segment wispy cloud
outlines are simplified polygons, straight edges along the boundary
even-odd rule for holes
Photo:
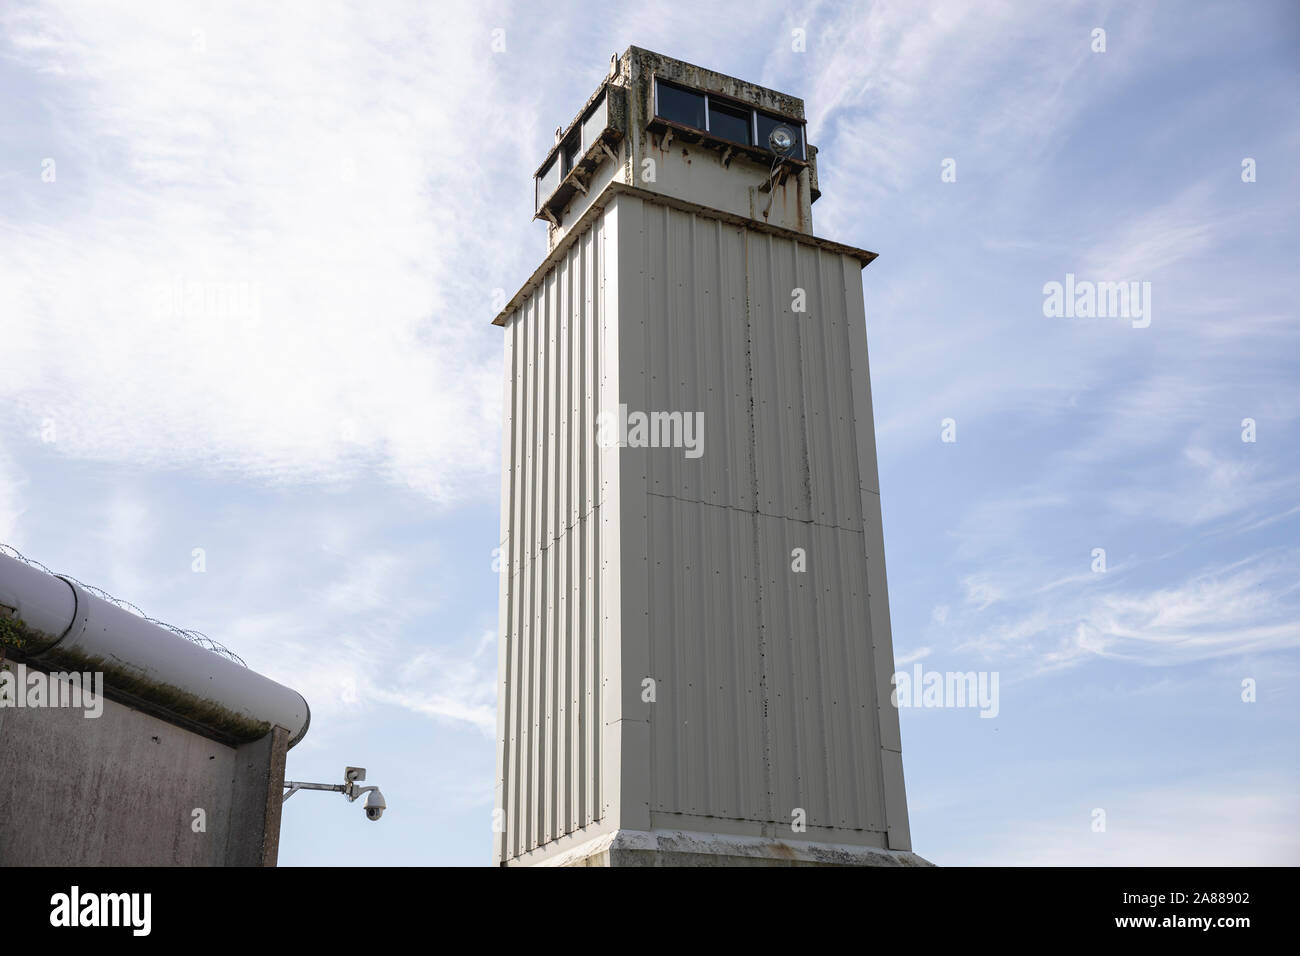
[[[1116,571],[1093,575],[1097,587],[1035,600],[1040,590],[1004,584],[1003,591],[968,587],[969,612],[961,619],[969,634],[958,646],[1030,673],[1060,670],[1099,658],[1128,661],[1145,665],[1185,664],[1219,657],[1300,648],[1300,554],[1285,552],[1206,569],[1177,585],[1153,588],[1128,585],[1105,586],[1103,579]],[[979,626],[980,616],[998,600],[1004,603],[991,617],[996,623]]]
[[[1208,184],[1202,182],[1190,187],[1164,204],[1123,220],[1111,230],[1111,234],[1081,255],[1078,268],[1082,275],[1099,277],[1108,281],[1154,280],[1172,266],[1189,261],[1199,261],[1227,238],[1225,227],[1234,220],[1238,229],[1244,225],[1239,213],[1211,212]]]
[[[21,504],[22,482],[16,473],[13,464],[8,458],[2,445],[0,447],[0,542],[12,544],[16,546],[21,543],[19,535],[19,520],[23,510]]]
[[[490,648],[495,642],[495,632],[490,632],[491,644],[481,640],[473,650],[463,650],[454,657],[442,652],[426,652],[415,656],[402,667],[395,687],[376,691],[379,700],[399,705],[422,715],[468,722],[486,733],[494,733],[496,726],[496,655]]]
[[[900,668],[904,666],[929,657],[931,653],[931,647],[922,647],[913,651],[896,654],[894,661],[896,667]]]
[[[3,326],[8,374],[0,378],[7,425],[33,435],[46,415],[59,422],[58,450],[69,456],[215,469],[280,479],[319,480],[375,469],[438,500],[478,493],[495,467],[499,396],[499,336],[486,326],[493,288],[506,282],[493,230],[482,227],[501,213],[493,198],[498,180],[528,181],[519,157],[532,129],[499,113],[509,75],[490,69],[490,25],[476,8],[390,7],[380,19],[338,4],[325,17],[316,7],[169,4],[160,10],[50,4],[8,6],[4,19],[9,55],[41,79],[40,99],[57,120],[17,163],[26,180],[8,183],[0,241],[0,285],[8,289]],[[42,182],[43,158],[53,159],[54,182]]]
[[[882,253],[864,274],[897,665],[984,657],[1023,698],[977,732],[1010,736],[1050,674],[1101,663],[1117,694],[1181,716],[1203,712],[1189,674],[1234,667],[1243,652],[1267,656],[1273,679],[1259,697],[1292,716],[1299,560],[1293,548],[1300,402],[1292,263],[1300,170],[1292,66],[1269,41],[1281,4],[1244,19],[1229,9],[1012,2],[663,4],[615,3],[574,13],[507,4],[389,2],[380,12],[339,3],[113,5],[13,0],[0,14],[0,77],[12,115],[0,129],[0,536],[181,626],[199,627],[309,698],[316,720],[295,761],[319,757],[332,774],[341,737],[362,754],[388,750],[388,781],[421,798],[457,790],[457,830],[476,831],[490,786],[496,596],[489,551],[500,538],[490,500],[499,453],[500,333],[487,325],[494,289],[510,293],[540,259],[546,239],[532,217],[530,176],[546,147],[605,72],[608,54],[635,43],[803,96],[820,156],[816,232]],[[1264,787],[1261,802],[1220,787],[1161,788],[1114,799],[1106,843],[1090,843],[1085,806],[1006,825],[1005,794],[981,808],[997,848],[970,862],[1295,862],[1295,822]],[[1156,312],[1150,329],[1044,318],[1041,287],[1071,271],[1088,278],[1153,280]],[[908,780],[945,777],[957,744],[908,737]],[[401,829],[404,859],[450,842],[440,817],[420,842]],[[954,817],[920,812],[912,825],[923,854]],[[1230,812],[1233,850],[1203,823]],[[191,547],[208,547],[208,573],[190,574]],[[939,444],[939,420],[956,418],[958,443]],[[1090,548],[1108,548],[1107,573],[1088,570]],[[1242,184],[1238,163],[1257,157],[1260,181]],[[1073,710],[1050,734],[1077,743]],[[1093,55],[1089,33],[1103,24],[1111,49]],[[1258,420],[1258,443],[1239,440],[1244,417]],[[1086,762],[1073,779],[1094,781],[1108,770]],[[956,159],[957,182],[940,182],[943,159]],[[471,835],[461,861],[483,859]]]
[[[495,730],[496,656],[478,637],[462,639],[443,631],[433,640],[420,640],[419,629],[429,618],[394,608],[392,614],[375,618],[372,609],[353,608],[345,612],[336,605],[294,600],[276,612],[236,615],[219,630],[232,646],[256,649],[257,668],[295,688],[308,699],[315,714],[328,726],[331,718],[346,716],[353,718],[381,706],[398,707],[417,716],[467,724],[485,733]],[[385,599],[392,606],[404,600],[395,592]]]
[[[1149,867],[1154,866],[1300,866],[1300,809],[1290,782],[1270,779],[1231,789],[1218,781],[1097,796],[1094,804],[1080,803],[1057,814],[1018,820],[1016,826],[993,834],[980,846],[967,845],[940,862],[960,865]],[[1092,831],[1093,809],[1105,810],[1105,832]]]

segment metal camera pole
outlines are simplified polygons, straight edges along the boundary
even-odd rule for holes
[[[293,781],[285,781],[284,786],[287,788],[281,800],[287,800],[300,790],[312,790],[344,793],[349,802],[354,802],[363,795],[367,795],[364,806],[367,818],[376,822],[387,808],[384,797],[377,786],[360,787],[356,784],[366,781],[366,768],[346,767],[344,774],[344,784],[328,784]]]

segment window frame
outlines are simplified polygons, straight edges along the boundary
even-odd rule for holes
[[[586,157],[587,153],[604,132],[609,129],[609,83],[603,85],[586,110],[573,121],[560,140],[548,151],[542,164],[534,174],[535,217],[540,216],[542,210],[553,196],[562,188],[572,172]],[[606,123],[596,135],[588,139],[588,124],[598,113],[603,113]],[[558,167],[558,175],[555,180],[555,187],[545,195],[541,193],[543,178],[551,172],[553,166]],[[571,152],[569,146],[575,147]]]
[[[758,122],[760,113],[794,129],[799,145],[798,153],[785,158],[807,163],[807,144],[806,121],[787,116],[770,109],[761,108],[731,96],[689,86],[674,79],[654,74],[652,78],[652,120],[704,134],[717,142],[747,149],[754,149],[773,156],[779,155],[758,138]],[[688,93],[704,97],[704,126],[700,127],[665,116],[660,111],[660,84]],[[751,142],[745,143],[718,135],[712,128],[712,109],[714,101],[725,108],[738,112],[743,111],[749,115],[749,129]]]
[[[707,133],[709,121],[709,95],[707,91],[692,88],[684,84],[654,75],[652,79],[653,103],[654,117],[677,125],[681,127]],[[659,92],[661,83],[685,93],[703,98],[704,127],[700,127],[664,116],[660,112],[660,101]]]
[[[754,108],[728,98],[720,96],[705,94],[706,104],[706,116],[707,130],[713,138],[729,143],[749,147],[757,145],[753,134],[755,126]],[[749,142],[743,142],[720,135],[713,130],[713,114],[715,101],[720,109],[725,113],[731,113],[733,119],[738,118],[734,114],[746,114],[748,118],[749,136]]]

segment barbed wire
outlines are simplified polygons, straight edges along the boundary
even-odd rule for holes
[[[59,575],[40,562],[26,556],[10,545],[0,543],[0,553],[6,554],[30,566],[52,576],[64,578],[103,600],[131,613],[149,623],[171,632],[209,651],[232,661],[244,667],[248,666],[241,657],[200,631],[183,629],[151,617],[133,603],[117,598],[101,589],[87,584],[67,574]]]

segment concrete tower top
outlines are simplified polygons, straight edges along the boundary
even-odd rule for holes
[[[799,98],[633,46],[620,57],[613,57],[609,74],[569,124],[556,130],[556,141],[535,174],[535,216],[549,222],[548,247],[553,250],[603,191],[614,183],[640,188],[738,217],[811,235],[811,205],[818,197],[815,148],[807,143],[803,103]]]

